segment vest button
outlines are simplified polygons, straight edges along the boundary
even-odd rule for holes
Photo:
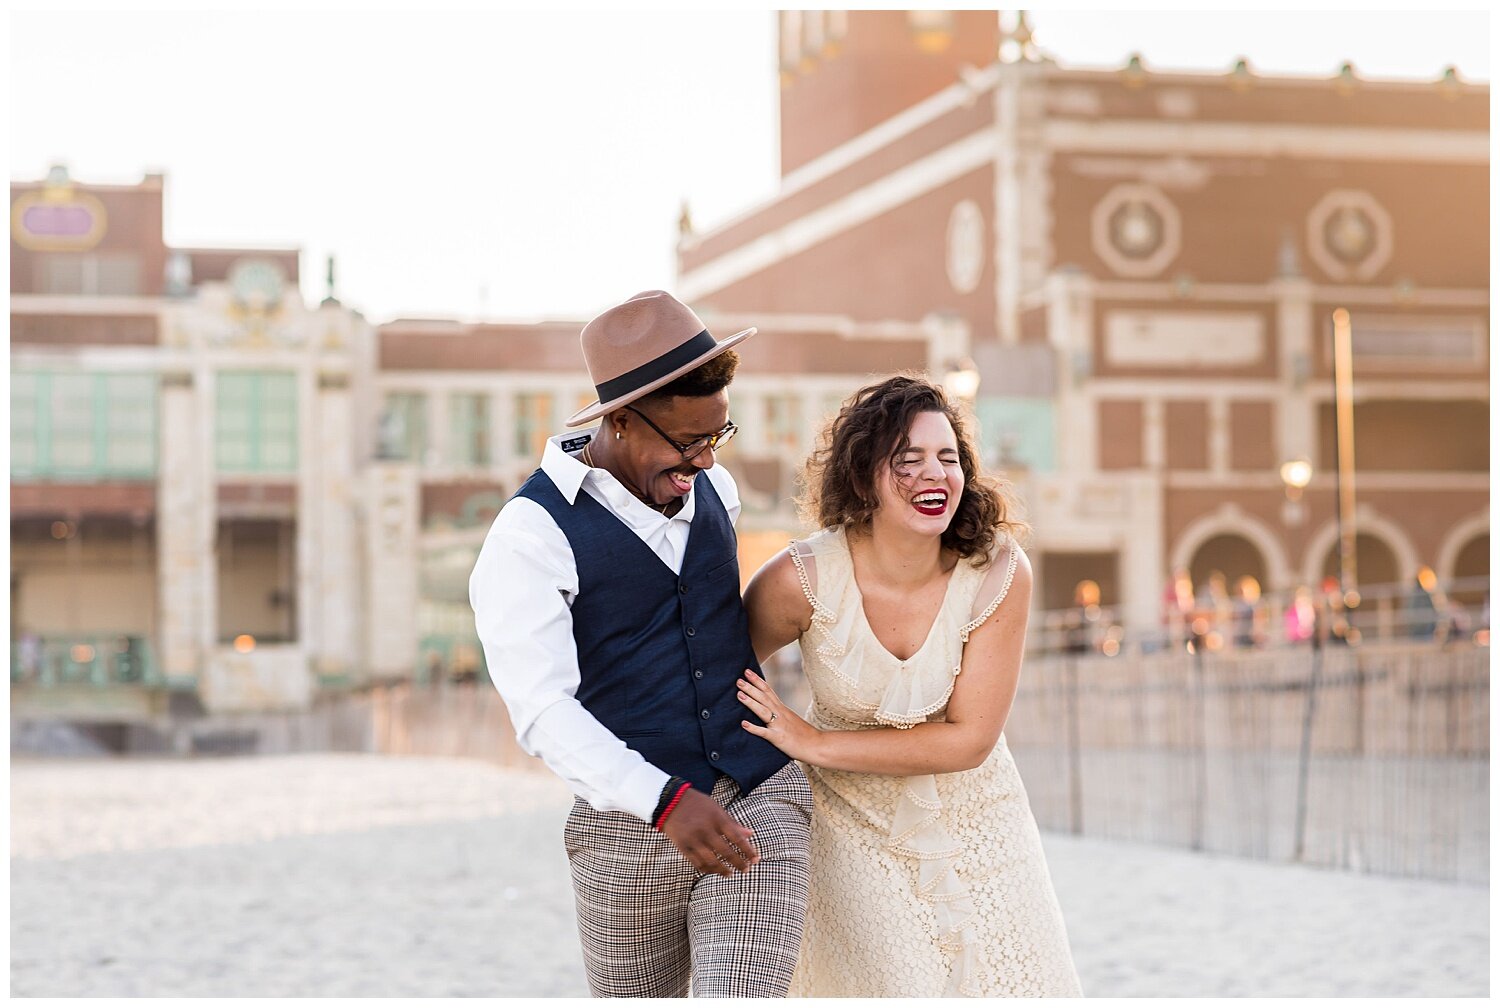
[[[688,627],[685,632],[688,637],[692,637],[695,636],[695,629],[692,627]]]
[[[720,757],[720,753],[716,751],[709,752],[709,757],[710,761],[715,762],[719,761]]]
[[[694,679],[702,679],[704,672],[700,669],[694,669],[693,673]]]
[[[687,594],[688,590],[687,586],[684,584],[679,584],[679,593],[684,595]]]
[[[711,711],[707,709],[702,710],[700,715],[702,719],[706,720],[711,717]]]

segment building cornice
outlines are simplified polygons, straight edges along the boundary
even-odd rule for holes
[[[156,316],[167,303],[169,299],[153,296],[109,296],[45,295],[13,293],[10,300],[10,312],[17,315],[43,315]]]
[[[1142,82],[1154,85],[1179,86],[1222,87],[1230,76],[1227,71],[1148,68],[1142,72]],[[1251,72],[1256,87],[1287,87],[1337,92],[1344,84],[1338,75]],[[1119,68],[1072,65],[1050,61],[1048,80],[1069,83],[1109,84],[1118,82],[1123,71]],[[1426,79],[1366,77],[1361,73],[1357,78],[1359,89],[1364,90],[1415,93],[1430,93],[1442,84],[1442,77]],[[1488,81],[1460,80],[1458,86],[1465,91],[1488,94]]]
[[[1435,491],[1458,492],[1489,491],[1489,477],[1487,473],[1435,472],[1379,472],[1360,470],[1356,478],[1356,492],[1404,492],[1421,493]],[[1175,490],[1259,490],[1284,492],[1285,488],[1278,471],[1272,470],[1262,473],[1235,471],[1220,473],[1177,470],[1165,470],[1160,473],[1165,488]],[[1336,474],[1319,473],[1313,477],[1306,490],[1314,492],[1336,492],[1338,485]]]
[[[1041,130],[1045,146],[1056,152],[1168,153],[1187,156],[1279,157],[1417,163],[1446,163],[1484,165],[1489,164],[1489,137],[1487,131],[1207,121],[1168,121],[1157,119],[1076,119],[1053,116],[1042,122]]]
[[[1189,296],[1184,296],[1175,283],[1142,281],[1088,281],[1087,292],[1097,301],[1143,301],[1211,309],[1221,303],[1274,303],[1283,298],[1278,281],[1270,280],[1263,284],[1195,283]],[[1398,291],[1390,285],[1331,285],[1309,284],[1305,288],[1307,300],[1317,303],[1414,308],[1487,308],[1490,303],[1490,291],[1480,288],[1414,288],[1409,291]],[[1028,292],[1023,301],[1023,307],[1030,308],[1047,303],[1050,293],[1044,288]]]

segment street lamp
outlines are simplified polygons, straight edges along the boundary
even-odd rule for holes
[[[972,359],[965,357],[957,360],[950,360],[946,366],[942,385],[948,393],[967,404],[972,405],[977,393],[980,382],[980,372]]]
[[[1286,462],[1281,465],[1279,472],[1285,488],[1286,499],[1283,506],[1283,522],[1290,526],[1300,525],[1304,517],[1304,511],[1301,499],[1303,491],[1309,484],[1312,474],[1312,465],[1306,458],[1298,458]]]

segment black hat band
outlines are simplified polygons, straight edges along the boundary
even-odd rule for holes
[[[604,404],[629,394],[677,370],[700,356],[710,353],[718,344],[706,329],[669,351],[626,373],[596,386],[598,401]]]

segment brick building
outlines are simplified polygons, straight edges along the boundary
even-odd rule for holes
[[[79,185],[58,167],[44,181],[11,184],[11,602],[14,707],[137,721],[177,711],[305,707],[320,683],[346,682],[360,668],[363,592],[355,537],[356,451],[351,439],[360,351],[374,338],[363,319],[331,299],[311,310],[300,302],[296,249],[172,249],[162,239],[163,177],[149,174],[137,185]]]
[[[163,177],[122,186],[80,184],[59,167],[44,181],[11,184],[12,708],[21,716],[59,716],[114,723],[172,723],[174,715],[304,710],[323,692],[388,680],[478,674],[483,666],[467,601],[467,577],[493,514],[536,466],[545,439],[593,395],[577,344],[584,319],[473,325],[450,320],[398,320],[375,328],[330,295],[314,308],[301,302],[297,249],[169,249],[162,234]],[[745,429],[721,454],[738,474],[745,506],[741,526],[746,575],[796,532],[792,483],[817,422],[872,373],[937,366],[945,333],[916,323],[857,324],[828,316],[706,314],[716,333],[759,325],[760,335],[740,347],[745,366],[732,391],[733,415]]]
[[[1283,593],[1335,570],[1337,490],[1330,317],[1340,307],[1353,318],[1358,583],[1408,585],[1426,564],[1448,585],[1488,575],[1488,88],[1448,74],[1429,83],[1364,80],[1350,67],[1324,78],[1259,75],[1243,62],[1223,73],[1158,73],[1136,59],[1115,70],[1069,70],[1039,53],[1024,20],[1009,30],[995,11],[781,12],[781,189],[770,199],[707,233],[685,235],[679,245],[680,295],[706,311],[835,314],[855,324],[924,323],[951,332],[954,347],[967,345],[981,377],[976,406],[989,463],[1010,471],[1028,502],[1041,607],[1069,606],[1076,582],[1091,578],[1128,628],[1155,627],[1168,572],[1185,566],[1200,585],[1214,569]],[[1311,482],[1293,503],[1279,473],[1293,459],[1311,463]],[[1376,591],[1376,605],[1390,609],[1397,597]]]
[[[1483,585],[1488,572],[1488,88],[1449,77],[1425,83],[1261,76],[1243,65],[1219,74],[1160,74],[1135,61],[1116,70],[1068,70],[1039,55],[1025,31],[1004,32],[995,11],[782,12],[780,192],[706,234],[683,228],[677,290],[717,333],[758,325],[730,399],[742,432],[722,454],[742,485],[741,564],[746,575],[801,529],[791,504],[795,475],[823,419],[861,382],[893,370],[978,371],[977,412],[987,463],[1010,473],[1028,503],[1040,610],[1069,606],[1076,582],[1089,578],[1132,634],[1156,626],[1163,584],[1172,569],[1254,576],[1271,594],[1316,581],[1335,564],[1335,447],[1329,318],[1341,306],[1353,317],[1359,585],[1406,584],[1427,564],[1445,585]],[[584,318],[483,324],[405,318],[376,327],[333,297],[302,303],[297,249],[172,249],[162,235],[163,177],[123,186],[78,184],[63,171],[11,185],[12,708],[102,719],[163,719],[175,711],[303,709],[322,691],[386,679],[476,673],[482,664],[465,595],[468,572],[493,513],[533,468],[545,438],[593,394],[576,348]],[[1312,480],[1294,503],[1279,473],[1285,461],[1307,460]]]

